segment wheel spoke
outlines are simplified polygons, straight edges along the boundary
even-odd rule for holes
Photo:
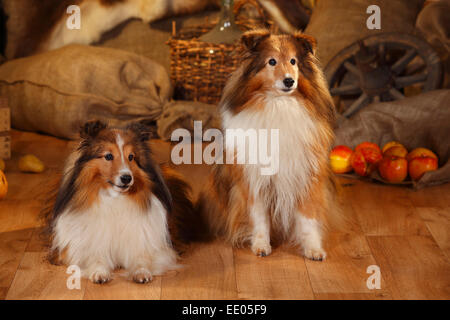
[[[414,74],[418,73],[423,72],[426,68],[427,67],[423,60],[417,60],[408,65],[406,69],[406,73],[410,74]]]
[[[343,114],[345,117],[349,117],[352,115],[367,104],[369,102],[369,98],[367,94],[366,93],[362,93],[359,98],[352,103],[343,113]]]
[[[401,92],[394,88],[392,88],[389,90],[389,94],[392,95],[390,96],[397,100],[404,99],[405,97]]]
[[[347,60],[344,64],[344,67],[350,72],[354,74],[359,77],[360,76],[360,72],[356,65],[353,64],[348,61]]]
[[[392,65],[391,70],[396,74],[400,74],[406,67],[409,63],[417,54],[416,50],[414,49],[410,49],[398,60]]]
[[[396,78],[395,79],[395,86],[398,88],[406,87],[407,86],[417,83],[425,81],[427,78],[427,73],[421,73],[417,74],[408,76],[404,76]]]
[[[332,96],[341,95],[346,95],[357,94],[361,92],[361,90],[358,85],[354,84],[348,84],[350,85],[345,85],[330,89],[330,92]]]

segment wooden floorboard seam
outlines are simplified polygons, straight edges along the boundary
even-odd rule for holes
[[[11,277],[11,280],[8,286],[8,289],[5,296],[5,300],[7,300],[8,294],[15,279],[17,275],[19,269],[22,264],[23,260],[25,255],[26,249],[29,245],[34,232],[34,229],[33,232],[30,233],[30,236],[24,250],[22,251],[19,263],[15,271],[14,270],[14,275],[15,276]]]

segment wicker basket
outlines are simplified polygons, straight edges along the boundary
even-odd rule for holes
[[[207,21],[202,25],[182,29],[177,34],[175,22],[173,24],[173,31],[172,36],[167,43],[170,47],[171,63],[171,80],[175,90],[174,95],[174,99],[198,101],[206,103],[216,104],[219,102],[223,88],[229,75],[236,69],[237,63],[237,57],[234,53],[236,46],[228,44],[216,44],[203,42],[198,40],[199,37],[213,28],[218,21],[210,22]],[[244,31],[255,28],[264,27],[273,29],[273,23],[265,19],[264,12],[257,2],[253,0],[248,0],[244,1],[237,1],[234,9],[236,16],[236,24]],[[243,4],[250,4],[258,9],[259,18],[255,19],[242,18],[239,14]]]

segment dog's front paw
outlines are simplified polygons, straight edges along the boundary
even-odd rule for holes
[[[251,249],[254,254],[258,256],[263,257],[270,255],[272,250],[269,242],[261,240],[262,239],[258,239],[252,243]]]
[[[89,278],[93,283],[100,284],[104,284],[110,281],[111,279],[111,273],[106,270],[95,270],[89,277]]]
[[[307,248],[303,250],[303,253],[306,258],[317,261],[321,261],[325,260],[326,256],[326,252],[321,248]]]
[[[140,284],[145,284],[151,281],[152,281],[152,276],[149,270],[145,268],[140,268],[134,272],[133,277],[133,281]]]

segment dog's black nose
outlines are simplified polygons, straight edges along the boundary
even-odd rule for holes
[[[127,185],[131,182],[132,178],[131,175],[125,174],[127,175],[122,175],[120,178],[121,182],[125,185]]]
[[[283,81],[284,85],[288,88],[290,88],[294,85],[295,81],[291,78],[285,78]]]

